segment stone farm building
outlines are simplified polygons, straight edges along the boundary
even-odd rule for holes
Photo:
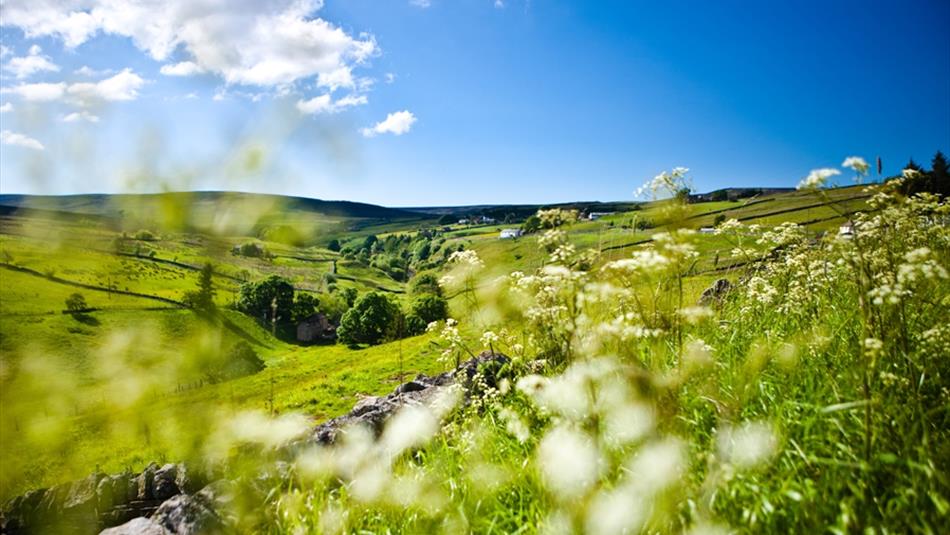
[[[499,239],[514,239],[519,237],[523,234],[521,229],[504,229],[500,231]]]
[[[307,342],[326,341],[334,339],[336,327],[330,322],[326,315],[319,313],[315,313],[298,323],[296,333],[296,339],[300,342]]]

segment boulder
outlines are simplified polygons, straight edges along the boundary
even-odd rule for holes
[[[98,482],[96,490],[98,507],[99,511],[106,511],[118,505],[126,504],[133,497],[130,492],[131,480],[131,475],[128,473],[112,475],[104,477]]]
[[[179,465],[169,463],[156,470],[153,477],[153,483],[152,488],[154,500],[166,500],[180,493],[181,491],[177,483],[179,470]]]
[[[102,530],[99,535],[172,535],[161,525],[148,518],[142,517],[137,517],[119,526]]]
[[[219,516],[214,509],[212,502],[200,493],[195,495],[177,495],[162,503],[152,516],[151,520],[173,534],[180,535],[202,534],[219,532],[223,530],[223,525]]]
[[[138,500],[150,500],[154,499],[154,495],[155,473],[159,468],[156,463],[150,463],[142,473],[137,476],[135,480],[136,488],[135,498]]]
[[[703,306],[716,306],[720,305],[725,297],[732,288],[732,284],[726,279],[717,279],[710,287],[703,291],[699,300],[699,304]]]

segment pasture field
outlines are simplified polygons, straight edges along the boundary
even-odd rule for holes
[[[114,205],[86,199],[5,212],[0,223],[0,340],[4,447],[0,499],[83,476],[94,468],[107,472],[138,470],[150,462],[206,458],[207,432],[248,411],[273,417],[300,415],[309,426],[345,412],[364,396],[383,395],[417,373],[435,374],[451,367],[450,351],[476,351],[492,330],[496,347],[514,356],[526,350],[513,333],[540,328],[532,316],[515,312],[520,305],[497,282],[515,271],[544,278],[556,264],[543,232],[500,241],[498,231],[515,225],[456,227],[440,235],[446,249],[474,251],[480,264],[469,287],[446,288],[451,316],[462,321],[458,337],[447,349],[444,330],[359,348],[336,344],[300,345],[233,309],[240,285],[278,274],[299,290],[319,297],[349,287],[361,294],[380,289],[400,303],[410,299],[406,282],[326,247],[332,239],[355,244],[367,238],[433,232],[433,218],[415,215],[395,222],[289,210],[284,218],[272,203],[254,223],[215,222],[210,205],[203,204],[186,226],[167,227],[144,219],[140,214],[182,213],[178,200],[169,206],[139,209],[135,222],[117,218]],[[690,205],[673,221],[663,203],[646,203],[633,210],[566,225],[560,243],[578,253],[590,249],[598,253],[588,273],[594,283],[625,260],[666,246],[665,236],[687,240],[694,256],[676,267],[676,281],[642,278],[632,281],[637,303],[680,337],[611,347],[615,356],[642,362],[669,391],[660,408],[678,413],[680,420],[656,431],[691,438],[690,451],[706,451],[716,439],[716,421],[769,421],[782,439],[780,468],[724,481],[731,494],[698,517],[720,516],[753,532],[758,524],[776,531],[807,518],[807,507],[828,494],[850,495],[848,474],[881,468],[863,453],[861,374],[854,374],[857,314],[846,311],[844,294],[824,305],[821,324],[809,327],[774,308],[754,309],[740,303],[720,309],[720,324],[678,324],[667,310],[687,310],[718,278],[760,277],[760,260],[775,247],[759,239],[761,230],[794,222],[806,241],[830,240],[857,212],[874,213],[863,187],[832,189],[823,197],[797,192]],[[545,482],[521,470],[535,440],[512,440],[510,412],[491,410],[448,423],[444,437],[424,453],[465,489],[460,508],[485,507],[485,514],[465,520],[476,531],[510,531],[527,518],[542,520]],[[480,505],[467,468],[472,461],[451,442],[472,425],[481,426],[480,461],[507,475],[506,491]],[[211,355],[229,352],[243,342],[265,362],[263,371],[231,380],[208,382],[196,366]],[[680,384],[680,353],[690,339],[716,347],[716,381]],[[352,514],[353,527],[407,531],[436,529],[430,517],[387,512],[381,515]],[[206,318],[183,305],[204,264],[213,263],[218,316]],[[945,479],[934,474],[923,495],[903,501],[899,507],[945,506]],[[692,460],[684,480],[704,490],[710,476],[727,477]],[[678,230],[711,227],[726,219],[742,222],[738,232],[684,234]],[[782,343],[797,348],[773,366],[750,363],[757,350],[783,355]],[[903,452],[907,463],[926,463],[920,450],[888,440],[881,431],[877,439]],[[270,255],[254,259],[231,253],[233,247],[255,242]],[[566,279],[550,283],[551,300],[581,290]],[[80,314],[64,313],[66,299],[79,291],[89,309]],[[544,348],[543,338],[533,338],[534,350],[552,360],[563,349]],[[562,325],[546,325],[549,342],[560,340]],[[852,496],[841,507],[864,508],[866,498]],[[458,278],[461,267],[450,262],[438,271]],[[921,308],[921,326],[942,304]],[[299,518],[309,530],[320,515]],[[549,362],[549,370],[564,372],[566,364]],[[833,521],[826,510],[814,527]],[[600,344],[613,343],[611,326]],[[332,495],[344,507],[350,498]],[[593,315],[583,321],[609,321]],[[228,232],[210,232],[217,224]]]

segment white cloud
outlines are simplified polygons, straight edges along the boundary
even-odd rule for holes
[[[365,137],[373,137],[380,134],[391,133],[398,136],[410,131],[411,127],[417,120],[415,116],[407,110],[394,112],[387,115],[386,119],[378,123],[371,128],[363,128],[361,131]]]
[[[13,93],[28,101],[41,102],[45,102],[59,100],[64,96],[67,84],[61,82],[57,83],[41,83],[19,84],[10,88],[4,88],[0,90],[4,93]]]
[[[13,110],[13,106],[12,103],[7,102],[2,105],[0,105],[0,113],[5,113],[9,112]]]
[[[138,90],[144,85],[145,80],[127,68],[113,76],[96,82],[83,82],[68,84],[62,82],[56,83],[41,83],[19,84],[10,88],[3,88],[1,92],[16,94],[27,101],[46,102],[67,99],[76,104],[85,105],[95,101],[124,101],[133,100],[138,97]]]
[[[0,131],[0,143],[7,145],[42,151],[46,148],[38,141],[25,135],[7,130]]]
[[[99,117],[84,110],[79,112],[74,112],[64,116],[62,119],[63,122],[75,122],[84,121],[92,123],[98,123],[100,118]]]
[[[368,101],[366,95],[350,95],[334,101],[330,94],[324,94],[308,100],[300,100],[295,104],[299,111],[306,114],[313,114],[336,113],[350,107],[367,104]]]
[[[395,73],[387,72],[384,77],[385,81],[387,84],[391,84],[395,81],[396,77]]]
[[[219,75],[228,83],[267,86],[287,85],[306,78],[334,75],[337,71],[362,63],[379,51],[375,39],[366,33],[355,36],[312,14],[322,7],[322,0],[233,0],[223,4],[218,0],[131,0],[124,2],[109,0],[61,0],[57,2],[32,0],[5,0],[2,25],[20,28],[28,37],[53,36],[60,38],[68,48],[77,47],[98,32],[129,37],[136,46],[158,61],[165,61],[174,53],[185,53],[190,61],[205,71]]]
[[[67,92],[71,97],[75,97],[82,103],[99,100],[112,101],[127,101],[137,99],[139,90],[146,81],[128,68],[113,76],[95,83],[75,83],[68,86]]]
[[[61,69],[52,62],[48,56],[42,55],[42,50],[37,44],[30,47],[28,56],[16,57],[11,58],[3,68],[5,70],[12,73],[17,79],[23,79],[39,72],[56,72]]]
[[[85,65],[75,70],[74,73],[80,76],[88,77],[92,78],[93,77],[105,76],[113,73],[115,71],[111,69],[105,69],[97,70]]]
[[[11,49],[3,45],[0,45],[0,59],[1,59],[12,53]]]
[[[318,73],[317,85],[321,87],[326,87],[333,91],[339,88],[351,88],[355,85],[352,74],[352,69],[348,66],[344,65],[333,71],[328,73]]]
[[[178,62],[180,63],[162,65],[160,73],[167,76],[190,76],[204,72],[203,69],[193,62],[189,61]]]
[[[497,8],[504,8],[505,6],[504,1],[502,0],[495,0],[494,3],[494,7]]]
[[[410,5],[421,8],[427,8],[431,6],[431,0],[410,0]]]

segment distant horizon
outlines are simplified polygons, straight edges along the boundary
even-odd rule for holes
[[[471,204],[441,204],[425,205],[421,204],[395,205],[380,204],[356,199],[325,198],[239,190],[223,190],[203,189],[201,190],[182,190],[151,192],[119,192],[113,193],[99,192],[49,194],[38,194],[0,191],[0,197],[32,197],[55,198],[94,196],[121,196],[206,193],[261,195],[310,200],[331,203],[351,203],[391,209],[411,210],[416,209],[449,209],[490,207],[494,208],[528,206],[549,206],[579,204],[611,204],[644,203],[652,202],[654,199],[618,199],[612,200],[578,199],[548,202],[483,203]],[[778,191],[796,191],[795,186],[727,186],[707,191],[693,191],[690,195],[707,195],[717,191],[734,189],[741,190],[751,190],[758,189]],[[861,183],[841,184],[828,187],[829,190],[871,185],[879,183],[876,179],[868,179]]]

